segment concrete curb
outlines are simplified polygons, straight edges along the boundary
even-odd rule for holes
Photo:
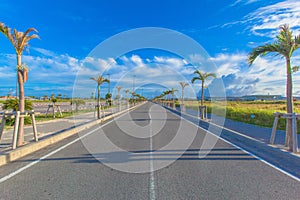
[[[0,155],[0,166],[2,166],[8,163],[16,160],[30,154],[35,152],[50,145],[65,139],[69,137],[78,133],[79,132],[89,128],[103,122],[111,119],[117,116],[134,109],[144,104],[144,103],[137,105],[128,109],[118,112],[100,119],[92,121],[86,124],[84,124],[74,128],[58,134],[45,139],[34,143],[30,143],[26,145],[11,151],[10,152],[6,154]]]

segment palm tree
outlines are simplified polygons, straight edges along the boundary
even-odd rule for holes
[[[116,86],[117,90],[118,90],[118,94],[116,98],[119,99],[120,99],[120,92],[122,88],[121,86]]]
[[[167,97],[166,98],[167,103],[167,107],[170,107],[170,103],[169,98],[170,100],[169,93],[170,95],[170,90],[167,90],[163,92],[163,96]]]
[[[16,52],[17,60],[17,73],[19,89],[19,110],[22,114],[25,110],[25,100],[24,85],[25,83],[28,79],[28,68],[22,64],[21,60],[23,51],[25,48],[29,46],[28,42],[32,39],[40,37],[36,34],[28,35],[32,32],[37,32],[37,30],[33,28],[29,28],[24,32],[20,32],[15,29],[14,29],[12,33],[11,28],[10,28],[2,23],[0,21],[0,32],[2,32],[9,40],[12,44]],[[18,131],[17,146],[19,146],[23,145],[24,141],[24,117],[21,117],[19,123]]]
[[[120,112],[122,108],[121,104],[121,100],[120,102],[121,98],[120,94],[122,87],[120,86],[116,86],[117,90],[118,90],[118,94],[116,98],[118,99],[118,109]]]
[[[188,83],[184,82],[179,82],[180,86],[181,84],[182,92],[181,102],[183,105],[184,97],[184,89],[187,85],[188,87]]]
[[[178,91],[177,89],[171,88],[173,89],[169,90],[169,92],[172,96],[172,106],[174,110],[175,108],[175,100],[174,93]]]
[[[281,55],[285,58],[286,64],[286,73],[287,77],[286,88],[286,92],[287,102],[286,100],[287,113],[293,113],[293,109],[292,86],[292,73],[296,68],[291,68],[291,58],[294,51],[299,48],[300,42],[300,35],[293,37],[292,32],[287,24],[280,26],[280,33],[276,36],[276,40],[271,44],[266,44],[255,48],[249,53],[248,58],[249,65],[251,66],[257,57],[266,55],[270,53],[275,53],[275,55]],[[292,133],[292,119],[287,119],[286,133],[289,143],[289,147],[291,151],[293,148]],[[287,145],[287,140],[286,143]]]
[[[202,84],[201,87],[201,119],[204,119],[204,110],[202,109],[206,108],[202,106],[204,106],[204,88],[205,88],[204,84],[206,79],[210,77],[216,78],[216,74],[214,73],[202,73],[201,71],[197,70],[193,73],[197,75],[197,76],[192,78],[191,82],[193,83],[197,80],[200,80]]]
[[[126,95],[127,107],[128,109],[130,107],[128,99],[128,93],[131,91],[127,89],[125,91]]]
[[[205,88],[204,84],[206,79],[210,77],[216,78],[216,74],[214,73],[202,73],[201,71],[197,70],[193,73],[197,75],[197,76],[192,78],[191,82],[193,83],[197,80],[200,80],[202,84],[201,89],[202,91],[201,96],[201,106],[204,106],[204,88]]]
[[[99,111],[101,111],[100,96],[100,88],[101,84],[105,82],[109,83],[110,81],[102,76],[100,75],[97,76],[99,77],[91,77],[90,79],[95,81],[97,84],[97,89],[98,93],[97,100],[97,118],[100,119],[101,115],[100,117],[101,112]]]
[[[127,89],[125,90],[126,96],[126,100],[128,100],[128,93],[131,91]]]

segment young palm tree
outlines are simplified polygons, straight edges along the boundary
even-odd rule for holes
[[[187,85],[188,87],[188,83],[184,82],[179,82],[180,86],[181,84],[182,91],[181,104],[183,104],[184,98],[184,89]]]
[[[23,66],[21,61],[22,55],[24,49],[29,46],[28,42],[32,39],[37,38],[39,38],[37,34],[28,35],[32,32],[37,32],[37,30],[33,28],[29,28],[24,32],[20,32],[15,29],[14,28],[13,33],[10,28],[2,23],[0,21],[0,32],[2,32],[9,40],[12,44],[16,52],[17,60],[17,73],[19,89],[19,111],[24,113],[25,109],[25,101],[24,84],[28,79],[28,71],[27,67]],[[21,117],[20,120],[18,130],[17,146],[19,146],[23,145],[24,141],[24,117]]]
[[[204,86],[205,88],[204,84],[206,79],[210,77],[216,78],[216,74],[214,73],[202,73],[201,71],[197,70],[193,73],[197,75],[197,76],[192,78],[191,82],[193,83],[197,80],[200,80],[202,84],[201,89],[201,119],[204,119],[204,110],[202,109],[204,105]]]
[[[101,115],[100,117],[101,111],[100,96],[100,88],[101,84],[105,82],[109,83],[110,81],[102,76],[100,75],[97,76],[99,77],[91,77],[90,79],[95,81],[97,84],[97,89],[98,93],[97,100],[97,118],[100,119]]]
[[[276,40],[271,44],[266,44],[255,48],[249,53],[248,58],[249,65],[251,66],[255,60],[259,56],[264,56],[270,53],[275,53],[275,55],[281,55],[285,58],[286,64],[286,73],[287,77],[286,88],[286,94],[287,102],[286,100],[287,113],[293,113],[293,109],[292,86],[292,73],[294,69],[291,66],[291,58],[294,51],[299,48],[300,42],[300,35],[293,37],[292,32],[287,24],[280,26],[280,33],[276,36]],[[292,132],[292,119],[287,119],[286,133],[288,137],[290,151],[293,149]]]
[[[192,78],[191,82],[193,83],[197,80],[200,80],[202,84],[201,89],[202,90],[201,97],[201,106],[204,106],[204,86],[205,88],[204,84],[206,79],[210,77],[216,78],[216,74],[214,73],[202,73],[201,71],[197,70],[193,73],[197,75],[197,76]]]

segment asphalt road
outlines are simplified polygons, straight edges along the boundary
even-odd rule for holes
[[[148,103],[133,111],[105,124],[97,126],[80,133],[81,139],[75,136],[63,141],[1,168],[0,173],[0,199],[123,199],[212,199],[300,199],[300,182],[229,144],[221,140],[174,114],[155,104]]]

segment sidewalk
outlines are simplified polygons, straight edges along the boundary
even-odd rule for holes
[[[13,150],[12,147],[12,141],[13,129],[6,130],[3,132],[2,139],[0,142],[0,166],[7,164],[29,154],[44,148],[50,145],[77,134],[79,132],[109,120],[124,113],[136,108],[137,107],[144,104],[146,102],[141,102],[127,109],[127,105],[122,105],[121,110],[117,107],[110,108],[101,113],[102,117],[99,119],[95,119],[95,113],[93,112],[75,115],[70,117],[63,118],[42,122],[37,123],[37,129],[39,141],[37,142],[34,141],[33,130],[32,126],[29,125],[24,128],[25,143],[26,144]]]
[[[48,121],[41,122],[37,122],[37,129],[39,142],[40,141],[63,132],[74,128],[92,121],[96,119],[94,115],[94,112],[88,112],[90,113],[86,113],[75,115],[70,117],[55,119],[52,118],[52,116],[49,116],[50,120]],[[0,143],[0,155],[5,154],[12,150],[12,145],[13,127],[6,130],[4,129],[2,137]],[[33,128],[32,125],[26,125],[24,128],[24,139],[26,143],[30,143],[34,142]],[[113,111],[106,111],[103,116],[107,116],[115,112]]]
[[[270,144],[270,140],[271,136],[272,128],[262,127],[256,125],[244,123],[245,122],[240,122],[229,119],[226,118],[224,124],[220,123],[225,119],[217,116],[214,116],[212,121],[211,122],[218,125],[237,132],[247,136],[255,139],[261,142],[268,144]],[[284,147],[285,143],[285,131],[283,130],[277,130],[276,132],[274,145],[284,149],[287,149]],[[188,110],[187,108],[186,113],[191,115],[193,116],[197,116],[197,111],[189,109]],[[298,134],[298,148],[300,148],[300,134]],[[210,114],[208,114],[208,118],[212,118]]]

